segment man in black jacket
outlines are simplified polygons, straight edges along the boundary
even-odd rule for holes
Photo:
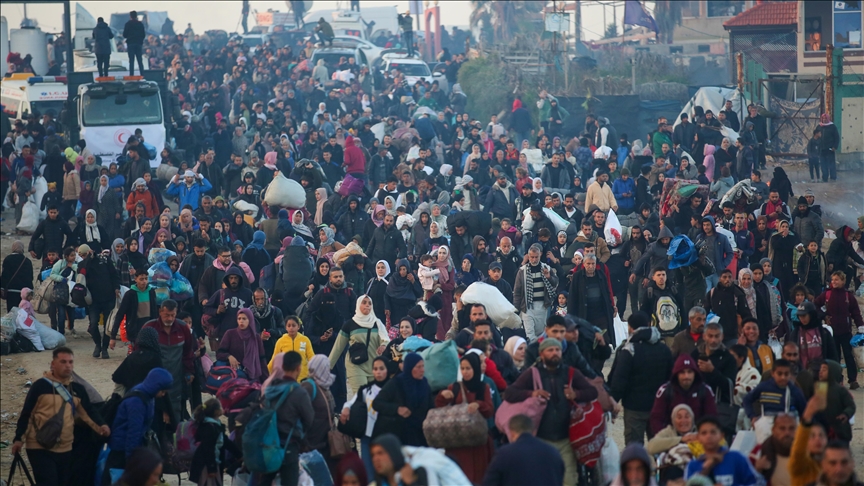
[[[108,316],[115,306],[115,299],[119,297],[119,277],[110,258],[110,250],[106,250],[100,254],[96,254],[85,244],[79,247],[78,252],[83,259],[78,266],[80,273],[86,276],[87,287],[92,297],[92,303],[88,308],[90,324],[88,330],[95,344],[93,358],[109,359],[108,348],[110,339],[108,333]],[[100,316],[105,323],[102,334],[99,330]]]
[[[621,401],[624,409],[625,445],[634,442],[643,443],[645,435],[650,439],[653,435],[648,428],[649,419],[656,392],[671,373],[673,362],[670,350],[663,342],[658,328],[650,326],[650,317],[644,312],[635,312],[628,317],[629,339],[620,347],[613,363],[609,382],[613,398]]]
[[[738,330],[737,317],[746,318],[752,317],[746,301],[746,297],[741,289],[734,284],[731,270],[725,268],[720,274],[718,285],[707,293],[704,303],[705,311],[715,313],[719,318],[719,323],[726,337],[727,345],[732,345],[737,342]]]
[[[143,66],[142,52],[143,45],[146,35],[144,26],[142,22],[138,20],[137,11],[130,11],[130,20],[124,25],[123,37],[126,41],[130,70],[130,76],[134,76],[134,62],[137,57],[140,75],[143,74],[144,67]]]
[[[206,270],[212,267],[214,258],[206,252],[207,247],[207,243],[201,239],[194,240],[193,250],[183,261],[179,269],[179,273],[185,277],[190,283],[192,289],[198,289],[201,280]],[[200,324],[201,317],[203,314],[203,307],[199,299],[189,299],[184,306],[184,310],[190,313],[193,323],[193,330],[196,336],[203,336],[203,331]]]
[[[723,327],[715,322],[707,323],[703,334],[703,342],[691,353],[691,357],[697,361],[697,365],[707,385],[711,387],[718,402],[731,404],[733,400],[733,390],[737,374],[737,362],[723,343],[724,337]]]
[[[407,257],[407,247],[404,239],[400,231],[394,227],[394,216],[389,214],[384,217],[383,224],[374,231],[373,235],[366,248],[366,253],[372,261],[386,260],[392,268],[396,268],[395,265],[396,260]]]
[[[347,210],[339,218],[337,225],[342,234],[349,238],[355,235],[362,235],[366,222],[370,216],[360,207],[359,200],[355,194],[348,197]]]
[[[59,217],[59,210],[55,204],[47,208],[48,218],[39,224],[31,237],[28,250],[32,258],[44,258],[50,252],[61,254],[67,245],[71,240],[73,235],[67,223]],[[36,250],[38,246],[42,247],[38,253]],[[39,241],[41,237],[41,244]]]
[[[567,323],[565,318],[560,316],[550,316],[546,323],[545,331],[534,341],[527,346],[524,361],[527,365],[532,365],[536,363],[540,355],[539,348],[542,341],[548,338],[553,338],[559,340],[562,346],[562,360],[563,364],[573,367],[580,371],[587,379],[594,379],[597,375],[595,371],[580,350],[576,343],[573,343],[565,339],[567,331]]]

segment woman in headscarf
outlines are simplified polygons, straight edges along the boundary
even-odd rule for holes
[[[372,404],[389,380],[390,372],[388,368],[384,357],[380,356],[374,359],[372,364],[373,380],[360,388],[357,394],[344,404],[339,419],[341,423],[345,424],[350,416],[351,408],[358,399],[365,401],[366,421],[366,428],[364,436],[360,438],[361,444],[361,452],[365,466],[369,471],[373,471],[371,458],[369,448],[375,425],[379,413],[373,408]]]
[[[448,241],[440,224],[434,221],[432,221],[429,226],[429,237],[426,243],[426,246],[430,252],[437,252],[438,248],[448,245]]]
[[[149,258],[150,250],[160,248],[168,250],[174,252],[176,248],[174,247],[169,230],[165,229],[158,229],[150,247],[147,251],[145,255]]]
[[[343,244],[335,240],[335,232],[329,226],[321,225],[318,229],[319,243],[320,245],[318,254],[322,256],[335,252],[344,248]]]
[[[773,176],[769,184],[772,191],[776,191],[779,193],[780,199],[784,204],[788,204],[790,197],[794,196],[791,182],[788,177],[783,168],[778,166],[774,168]]]
[[[406,354],[403,358],[402,372],[387,383],[373,402],[373,408],[378,411],[378,415],[373,432],[373,438],[385,434],[393,434],[400,438],[403,444],[423,447],[427,445],[422,426],[428,412],[433,406],[433,396],[428,382],[425,376],[425,363],[420,355],[414,352]]]
[[[527,348],[527,343],[525,339],[519,336],[512,336],[506,341],[504,349],[511,357],[518,373],[521,373],[525,368],[526,370],[525,356]]]
[[[244,249],[241,254],[241,260],[247,264],[254,275],[258,276],[263,268],[272,262],[269,254],[264,247],[266,237],[263,231],[258,230],[254,232],[252,241]],[[259,279],[258,278],[252,283],[251,288],[253,290],[259,287]]]
[[[692,459],[701,455],[704,451],[698,440],[695,417],[691,407],[685,404],[680,404],[673,408],[671,416],[671,424],[657,433],[654,437],[649,440],[646,446],[646,451],[653,456],[658,456],[658,467],[660,471],[661,482],[665,483],[664,479],[672,473],[682,474],[683,470]]]
[[[437,223],[440,231],[440,236],[446,235],[447,221],[447,214],[449,213],[449,209],[446,204],[441,204],[433,203],[430,207],[431,212],[430,217],[431,223]],[[430,238],[434,237],[430,233]]]
[[[453,314],[454,291],[456,287],[455,268],[452,260],[450,257],[450,247],[443,245],[438,248],[436,253],[437,258],[433,263],[433,267],[440,270],[438,282],[441,290],[442,307],[439,313],[439,327],[435,337],[440,341],[443,341],[452,324]]]
[[[739,271],[738,278],[738,285],[745,294],[747,304],[753,317],[757,317],[757,295],[753,280],[753,272],[748,268],[743,268]]]
[[[321,257],[316,261],[315,270],[310,277],[308,286],[309,288],[306,295],[311,297],[328,285],[329,279],[329,274],[331,266],[330,262],[327,258]]]
[[[139,250],[140,243],[138,239],[134,237],[130,237],[125,240],[125,248],[123,252],[120,256],[120,262],[117,266],[118,276],[119,274],[120,284],[131,288],[134,280],[134,275],[139,272],[146,272],[149,266],[145,257]],[[123,282],[129,283],[127,285]]]
[[[460,270],[456,271],[456,284],[466,286],[466,287],[475,282],[482,281],[482,277],[479,271],[474,264],[474,256],[470,253],[463,256],[461,264]]]
[[[0,283],[5,290],[7,309],[18,306],[21,299],[21,290],[25,288],[33,288],[33,269],[31,260],[25,253],[24,243],[19,240],[13,240],[11,248],[11,252],[3,259]]]
[[[357,299],[354,316],[343,324],[329,355],[331,369],[335,367],[344,350],[349,347],[349,351],[345,356],[345,361],[347,381],[347,395],[350,399],[361,386],[372,380],[372,360],[379,355],[389,341],[387,330],[382,321],[378,319],[374,312],[371,298],[367,295],[362,295]],[[352,350],[352,348],[365,347],[365,352]]]
[[[540,195],[540,197],[545,197],[546,192],[543,186],[542,180],[538,177],[533,179],[532,189],[534,194]]]
[[[79,201],[81,205],[80,210],[81,213],[85,213],[93,208],[95,203],[95,193],[92,188],[92,181],[87,181],[83,182],[83,187],[80,193],[79,197]]]
[[[384,199],[384,206],[386,210],[387,214],[393,215],[395,218],[396,214],[396,203],[395,199],[391,196],[386,196]]]
[[[378,203],[370,212],[370,217],[364,225],[364,231],[362,237],[364,244],[368,244],[372,237],[376,228],[382,226],[384,218],[387,213],[385,206]]]
[[[309,374],[307,378],[302,381],[301,385],[312,399],[312,407],[314,411],[313,421],[304,438],[308,444],[309,448],[318,450],[330,464],[330,452],[328,440],[328,435],[332,426],[332,418],[335,411],[334,399],[330,389],[337,377],[330,372],[330,363],[326,355],[317,354],[310,359],[308,364]]]
[[[141,223],[139,230],[132,233],[132,238],[135,238],[138,242],[138,250],[142,255],[146,254],[152,246],[155,238],[155,233],[152,221],[145,218]]]
[[[384,298],[385,306],[385,314],[392,324],[408,314],[408,312],[423,295],[423,290],[418,278],[411,272],[411,263],[406,259],[398,259],[395,264],[395,271],[390,275]]]
[[[336,467],[336,471],[333,477],[334,486],[367,486],[368,482],[368,475],[367,471],[373,472],[371,458],[367,466],[356,452],[351,451],[343,456],[339,461]],[[364,457],[369,457],[369,445],[367,441]],[[365,97],[369,95],[362,95]]]
[[[430,238],[430,226],[431,220],[429,211],[422,209],[417,220],[412,229],[407,246],[408,254],[417,257],[423,254],[428,253],[430,249],[428,245]]]
[[[102,175],[99,179],[99,185],[96,194],[93,208],[97,211],[97,224],[100,224],[106,231],[106,240],[111,237],[121,236],[119,231],[123,210],[123,204],[116,191],[108,187],[109,180],[107,175]]]
[[[389,282],[388,277],[391,272],[389,263],[385,260],[379,260],[375,266],[375,273],[373,278],[369,279],[365,286],[365,294],[369,296],[372,300],[377,318],[383,322],[387,323],[385,308],[385,294]]]
[[[462,376],[462,381],[451,385],[439,392],[435,400],[435,408],[467,403],[469,413],[479,412],[486,420],[493,416],[494,410],[490,388],[482,380],[480,356],[474,353],[470,353],[463,356],[460,361],[460,369]],[[494,447],[491,439],[487,433],[486,442],[482,445],[470,447],[450,448],[446,449],[446,454],[457,463],[472,483],[477,484],[482,482],[487,467],[494,453]]]
[[[264,380],[267,363],[262,340],[257,330],[253,312],[248,307],[238,310],[237,317],[237,327],[229,330],[223,335],[219,348],[216,353],[217,360],[227,362],[230,367],[235,370],[241,367],[245,370],[249,380],[259,382]]]
[[[135,340],[135,350],[125,358],[112,375],[112,381],[127,391],[142,383],[152,369],[162,367],[161,349],[159,343],[158,331],[154,328],[145,327],[139,331]]]
[[[302,210],[298,209],[289,211],[291,224],[294,229],[296,234],[302,235],[307,241],[314,241],[313,235],[309,227],[305,223],[305,216]]]
[[[239,240],[243,243],[244,247],[250,243],[253,239],[254,229],[245,220],[243,213],[239,212],[235,212],[231,224],[231,232],[233,240]]]
[[[316,226],[323,224],[324,212],[324,206],[328,199],[327,192],[326,188],[317,188],[315,191],[315,195],[316,203],[313,207],[309,208],[313,211],[313,221]]]
[[[392,376],[400,372],[400,365],[402,362],[403,352],[401,347],[405,340],[416,334],[416,322],[411,316],[405,316],[400,321],[393,323],[393,331],[395,331],[396,337],[388,343],[381,355],[385,362],[390,375]]]
[[[177,221],[177,226],[175,229],[178,233],[178,235],[184,236],[189,241],[193,241],[192,236],[195,231],[200,229],[198,226],[191,210],[187,208],[181,211]]]
[[[77,231],[79,243],[85,243],[97,254],[103,250],[108,249],[108,234],[102,226],[97,224],[97,214],[95,210],[91,209],[85,213],[84,220],[84,224],[79,226]]]

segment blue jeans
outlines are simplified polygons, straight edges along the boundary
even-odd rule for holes
[[[706,277],[706,285],[707,287],[706,292],[710,292],[710,290],[717,286],[719,282],[719,275],[715,273]]]
[[[371,459],[371,454],[370,450],[371,438],[367,436],[361,437],[361,457],[363,461],[365,467],[367,471],[374,471]],[[359,400],[362,397],[358,397]]]

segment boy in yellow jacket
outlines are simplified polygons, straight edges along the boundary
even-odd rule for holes
[[[308,362],[315,354],[312,348],[312,344],[309,338],[299,332],[301,323],[299,318],[295,316],[289,316],[286,320],[285,327],[287,333],[278,339],[275,345],[274,353],[268,366],[268,370],[272,372],[274,359],[277,354],[290,351],[294,351],[300,354],[302,358],[301,370],[297,381],[301,381],[308,376]]]

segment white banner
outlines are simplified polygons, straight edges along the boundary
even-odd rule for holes
[[[134,132],[135,128],[141,128],[145,143],[156,147],[156,158],[150,161],[151,168],[157,168],[161,163],[161,152],[166,143],[166,133],[163,124],[156,124],[152,125],[138,125],[134,127],[117,126],[95,127],[82,127],[80,131],[80,137],[86,141],[87,146],[93,154],[102,158],[103,165],[107,166],[112,162],[116,162],[122,151],[128,139]]]

